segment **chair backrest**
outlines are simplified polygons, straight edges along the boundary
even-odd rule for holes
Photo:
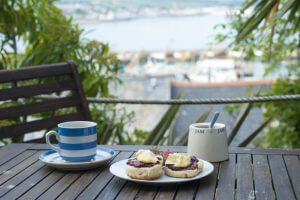
[[[22,121],[17,123],[4,125],[0,123],[0,138],[9,138],[22,135],[26,133],[43,130],[48,130],[54,128],[60,122],[75,120],[90,120],[90,115],[87,102],[79,78],[75,63],[71,62],[65,62],[67,63],[62,63],[20,68],[21,69],[7,70],[0,70],[0,122],[15,119],[24,119],[31,115],[30,120],[23,122]],[[40,99],[32,101],[33,97],[41,95],[52,95],[54,94],[58,95],[61,94],[62,98]],[[68,110],[72,113],[58,115],[54,113],[63,108],[72,108]],[[52,113],[51,115],[47,114],[47,118],[32,117],[32,115],[40,113]]]

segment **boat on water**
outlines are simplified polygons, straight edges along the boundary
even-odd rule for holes
[[[197,65],[192,66],[187,73],[187,75],[192,82],[221,82],[234,81],[238,80],[237,74],[235,70],[235,61],[232,59],[219,59],[215,58],[217,59],[208,59],[200,60],[195,64]]]
[[[124,67],[124,74],[131,76],[148,76],[152,77],[171,76],[177,81],[206,82],[223,82],[241,80],[253,76],[253,65],[242,59],[239,59],[227,57],[211,57],[213,58],[206,57],[200,58],[199,54],[184,52],[179,53],[177,52],[169,53],[171,52],[152,52],[150,53],[139,53],[128,55],[122,55],[123,59]]]

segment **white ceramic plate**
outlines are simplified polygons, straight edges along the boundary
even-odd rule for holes
[[[133,179],[127,176],[125,169],[126,165],[126,163],[128,159],[114,163],[110,168],[110,172],[114,175],[122,179],[133,181],[139,183],[155,185],[162,185],[177,184],[191,181],[200,179],[212,173],[214,169],[214,166],[210,163],[206,161],[202,160],[204,163],[203,171],[198,174],[197,176],[190,178],[177,178],[166,176],[163,172],[159,179],[149,180],[145,180]]]
[[[98,146],[97,145],[97,150],[95,158],[89,161],[85,162],[69,162],[62,159],[56,151],[52,150],[47,151],[42,153],[39,158],[42,162],[46,163],[49,166],[62,170],[84,170],[98,167],[98,166],[106,164],[108,161],[112,159],[115,154],[116,154],[114,150]]]

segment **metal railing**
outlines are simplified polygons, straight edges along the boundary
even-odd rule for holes
[[[107,98],[87,98],[89,103],[104,103],[119,104],[117,103],[126,104],[226,104],[247,103],[265,102],[276,101],[283,101],[300,100],[300,94],[295,94],[297,95],[289,95],[267,96],[254,97],[232,98],[213,98],[191,99],[182,99],[160,100],[147,100],[129,99]]]
[[[266,102],[281,101],[289,101],[300,100],[300,94],[297,94],[293,95],[288,95],[266,96],[253,97],[233,98],[211,98],[189,99],[182,99],[160,100],[152,100],[130,99],[108,98],[92,98],[88,97],[87,99],[89,103],[97,103],[118,104],[157,104],[161,105],[180,104],[227,104],[248,103]],[[55,99],[60,97],[52,96],[40,96],[40,98],[51,99]]]

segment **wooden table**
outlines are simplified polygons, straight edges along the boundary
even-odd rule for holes
[[[38,159],[40,153],[49,147],[44,144],[11,144],[0,149],[0,199],[61,199],[102,199],[106,200],[111,199],[182,199],[186,200],[191,199],[219,199],[223,200],[230,199],[282,199],[287,200],[300,199],[300,150],[258,149],[234,148],[230,149],[230,157],[229,161],[218,163],[214,163],[215,169],[212,175],[198,181],[182,185],[165,187],[148,186],[122,180],[110,174],[108,165],[93,170],[74,172],[62,172],[46,166]],[[111,163],[128,158],[138,149],[148,147],[136,146],[109,146],[117,151],[117,154],[111,162]],[[162,149],[168,148],[174,151],[184,152],[186,147],[163,147]]]

